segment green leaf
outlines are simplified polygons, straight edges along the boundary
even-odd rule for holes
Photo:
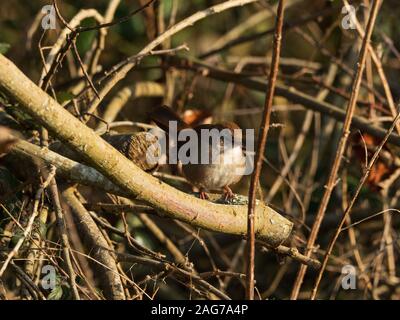
[[[23,239],[23,231],[19,229],[14,233],[14,234],[10,241],[10,245],[15,246],[22,237]]]
[[[0,43],[0,54],[5,54],[9,49],[11,47],[10,44],[6,43]]]
[[[74,95],[70,92],[64,91],[60,91],[62,92],[57,93],[57,99],[59,103],[64,103],[64,102],[72,100],[74,97]]]
[[[143,246],[152,250],[154,250],[156,249],[156,245],[154,241],[150,238],[149,233],[142,229],[136,229],[134,233],[134,238]]]
[[[41,236],[41,237],[45,237],[47,232],[47,227],[46,223],[41,222],[43,221],[38,221],[38,229]]]
[[[61,285],[58,285],[54,287],[47,297],[48,300],[60,300],[62,298],[63,294],[63,289]]]

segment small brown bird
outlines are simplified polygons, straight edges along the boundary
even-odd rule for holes
[[[234,195],[230,187],[241,179],[245,171],[246,159],[243,149],[242,142],[242,134],[240,129],[234,122],[226,122],[219,124],[203,124],[195,126],[192,128],[186,123],[170,108],[166,106],[159,106],[150,115],[152,120],[162,129],[168,134],[170,127],[170,121],[175,121],[177,128],[178,134],[184,133],[185,137],[188,130],[192,129],[196,136],[193,142],[189,138],[183,141],[177,141],[177,146],[178,150],[184,145],[192,142],[196,144],[196,155],[191,159],[196,161],[182,162],[182,170],[184,175],[189,182],[200,189],[200,197],[207,200],[208,196],[205,191],[223,190],[225,200],[231,199]],[[218,137],[215,139],[203,136],[203,132],[211,132],[212,137]],[[178,157],[179,161],[183,160]]]
[[[133,134],[127,134],[105,135],[102,138],[110,144],[126,157],[143,170],[147,172],[152,172],[157,169],[159,163],[149,161],[148,157],[149,153],[149,148],[152,148],[157,142],[157,137],[154,136],[147,132],[141,132]],[[160,156],[156,147],[153,151],[152,155],[156,157]]]

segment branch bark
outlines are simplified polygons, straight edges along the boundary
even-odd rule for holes
[[[191,60],[187,58],[177,57],[171,57],[168,61],[169,65],[176,68],[195,71],[199,73],[199,75],[227,82],[230,82],[242,85],[247,88],[261,92],[265,92],[265,88],[267,85],[267,81],[255,77],[251,77],[219,68],[197,61]],[[277,96],[281,96],[294,103],[303,105],[306,109],[310,109],[342,122],[346,119],[346,112],[332,104],[324,101],[320,101],[314,97],[299,91],[292,87],[290,87],[277,83],[275,91]],[[380,127],[373,125],[371,121],[363,117],[354,115],[352,121],[351,126],[380,139],[385,138],[386,130]],[[388,142],[400,147],[400,136],[394,133],[389,136]]]
[[[125,295],[124,290],[117,266],[115,257],[110,253],[112,251],[104,237],[96,224],[81,202],[75,196],[73,187],[67,187],[62,193],[63,196],[73,213],[80,233],[83,237],[86,244],[91,247],[90,254],[98,264],[99,273],[101,280],[101,284],[107,299],[120,300],[125,300]]]
[[[186,222],[194,226],[220,232],[241,235],[246,235],[247,206],[237,205],[221,205],[202,200],[180,191],[162,182],[138,168],[134,163],[126,158],[89,128],[73,116],[24,75],[14,64],[2,55],[0,55],[0,86],[7,95],[19,102],[19,108],[23,111],[28,113],[50,131],[53,136],[61,140],[128,195],[149,204],[169,217]],[[256,237],[275,247],[285,241],[290,234],[293,224],[272,209],[263,205],[259,205],[256,212],[255,227]]]
[[[254,290],[255,240],[254,227],[256,200],[256,191],[260,176],[269,128],[272,109],[272,105],[274,96],[278,71],[281,46],[284,11],[285,0],[280,0],[278,4],[277,17],[275,25],[275,31],[272,56],[272,60],[270,69],[269,78],[266,94],[262,120],[259,133],[255,164],[255,168],[252,175],[249,191],[249,195],[247,231],[247,259],[246,298],[250,300],[254,300]]]
[[[357,64],[357,71],[353,81],[350,100],[349,100],[341,136],[327,182],[325,186],[325,190],[320,203],[317,214],[308,239],[305,255],[309,257],[311,256],[313,247],[316,240],[330,200],[332,192],[336,185],[337,175],[339,170],[350,133],[350,127],[353,119],[360,88],[366,60],[368,47],[371,37],[377,15],[378,14],[380,1],[378,0],[374,0],[367,26],[366,34],[363,38]],[[291,299],[296,300],[299,294],[307,269],[307,265],[301,265],[294,284],[291,295]],[[391,133],[389,132],[389,135],[385,135],[385,142]]]

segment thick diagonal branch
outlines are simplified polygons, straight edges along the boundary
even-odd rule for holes
[[[199,199],[178,190],[160,181],[140,169],[105,141],[99,137],[96,133],[73,116],[31,81],[10,61],[0,54],[0,87],[9,97],[18,101],[21,110],[28,113],[50,131],[53,136],[61,140],[130,196],[147,203],[168,216],[191,224],[195,226],[221,232],[242,235],[246,235],[246,206],[230,206],[212,203]],[[274,247],[282,243],[289,235],[292,227],[292,223],[267,206],[261,205],[257,207],[255,226],[256,236]]]

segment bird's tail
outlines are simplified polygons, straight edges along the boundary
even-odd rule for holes
[[[161,129],[167,132],[169,131],[170,121],[176,121],[177,129],[179,131],[181,130],[189,127],[187,123],[184,122],[178,114],[169,107],[164,105],[156,107],[154,111],[150,113],[150,119],[156,123]]]

